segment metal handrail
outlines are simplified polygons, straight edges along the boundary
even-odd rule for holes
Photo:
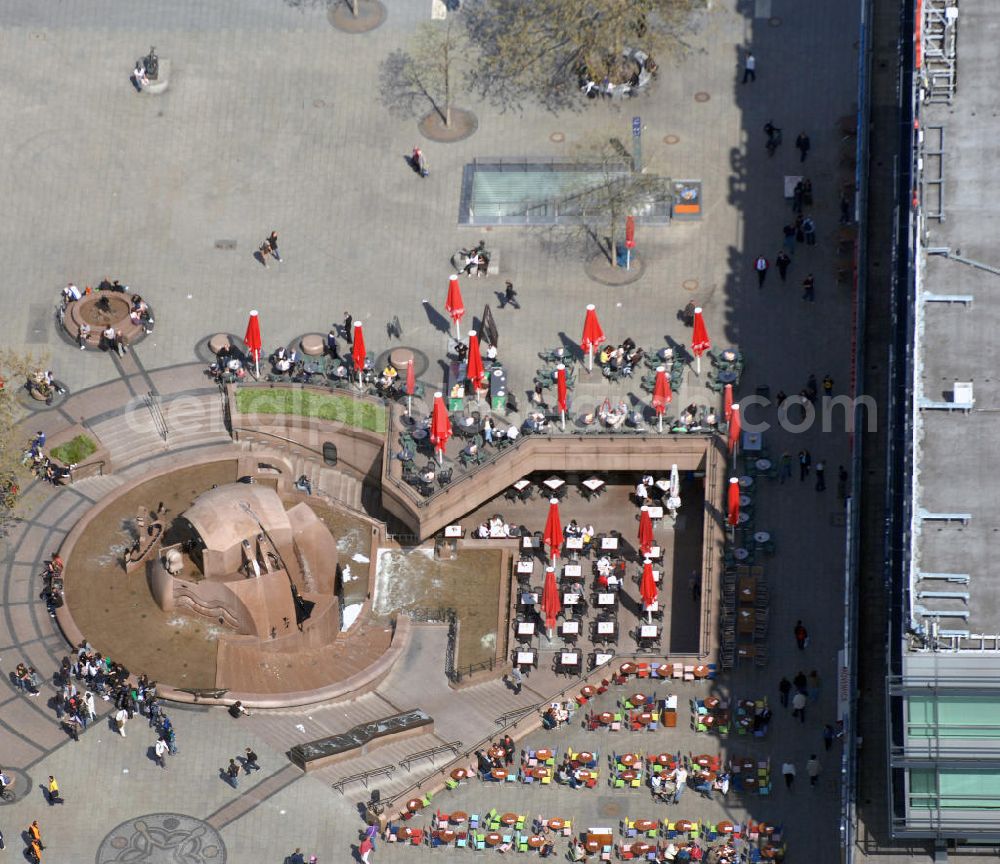
[[[494,720],[495,724],[502,726],[506,724],[515,718],[519,719],[535,710],[539,710],[546,702],[537,703],[510,711],[503,714]]]
[[[463,743],[460,739],[455,741],[448,742],[441,745],[411,754],[398,762],[399,766],[404,768],[409,771],[411,762],[424,758],[430,758],[433,762],[433,757],[439,753],[447,751],[456,756]]]
[[[336,789],[343,795],[345,786],[353,782],[362,782],[366,789],[368,786],[368,780],[373,777],[382,776],[391,776],[395,771],[397,766],[394,764],[388,764],[379,767],[360,772],[341,779],[332,784],[332,788]]]

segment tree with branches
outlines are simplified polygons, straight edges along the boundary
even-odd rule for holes
[[[517,104],[527,97],[537,98],[550,107],[561,107],[576,96],[578,81],[585,75],[598,82],[607,78],[618,84],[630,78],[634,64],[627,52],[656,56],[685,48],[684,34],[694,8],[703,6],[703,0],[501,0],[466,0],[463,9],[470,40],[478,48],[479,60],[470,74],[472,88],[504,105]]]

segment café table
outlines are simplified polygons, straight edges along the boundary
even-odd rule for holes
[[[598,636],[604,636],[613,637],[615,634],[617,625],[615,621],[597,621],[596,631]]]
[[[745,790],[752,791],[756,790],[758,787],[758,779],[754,776],[748,776],[743,778],[742,782]]]
[[[658,827],[658,821],[647,819],[636,819],[634,823],[636,829],[640,831],[648,831],[653,830]]]
[[[725,369],[719,371],[716,377],[719,382],[723,384],[728,384],[735,383],[738,376],[735,370]]]
[[[642,624],[639,628],[639,638],[644,640],[655,639],[659,638],[659,629],[657,625],[653,624]]]
[[[632,663],[627,662],[620,665],[619,670],[620,675],[628,675],[633,674],[636,670],[636,666]]]
[[[491,776],[496,780],[505,780],[509,773],[506,769],[502,768],[494,768],[491,772]]]
[[[565,485],[565,480],[556,476],[552,476],[543,481],[543,484],[552,491],[558,490],[561,486]]]
[[[593,775],[591,771],[587,769],[578,769],[575,773],[575,778],[578,783],[585,783],[592,778]]]
[[[502,825],[507,826],[513,826],[517,822],[519,817],[516,813],[509,812],[504,814],[500,817],[500,821]]]
[[[572,536],[565,539],[565,546],[568,551],[577,552],[583,550],[583,540],[582,536]]]
[[[654,717],[653,713],[648,711],[639,713],[635,716],[635,720],[642,725],[647,725],[653,721]]]
[[[583,485],[592,492],[598,492],[602,487],[606,485],[604,480],[596,477],[592,477],[583,481]]]
[[[516,574],[532,574],[534,567],[534,561],[530,559],[525,560],[519,560],[516,565]]]
[[[740,507],[747,507],[751,505],[752,501],[752,496],[745,494],[740,494]]]
[[[473,775],[465,768],[455,768],[450,773],[451,778],[456,781],[460,781]]]
[[[565,820],[558,818],[547,819],[547,825],[552,831],[559,832],[564,828],[565,824]]]
[[[646,694],[640,693],[642,692],[638,692],[633,694],[629,697],[629,701],[632,705],[637,707],[646,703]]]
[[[522,651],[520,650],[516,652],[516,662],[518,666],[533,666],[535,663],[535,654],[534,650],[528,650]]]
[[[621,779],[628,783],[638,778],[638,772],[631,770],[626,770],[618,775],[620,779]]]
[[[710,711],[717,709],[721,703],[719,698],[713,696],[709,696],[704,700],[704,704],[706,708]]]
[[[408,840],[417,835],[417,834],[420,829],[408,826],[404,826],[399,828],[397,832],[397,838]]]
[[[717,829],[720,834],[731,834],[734,830],[734,823],[727,820],[722,820],[717,825]]]
[[[535,751],[536,758],[540,761],[545,761],[553,756],[553,751],[548,748],[542,748]]]
[[[599,592],[597,595],[597,606],[604,607],[613,607],[617,605],[617,594],[614,592]]]
[[[694,757],[693,761],[698,765],[702,767],[708,767],[712,762],[712,757],[708,754],[701,754]]]
[[[485,841],[488,846],[496,846],[502,841],[502,835],[498,832],[494,831],[486,832]]]
[[[708,714],[699,716],[699,720],[701,724],[710,729],[714,727],[718,721],[718,717],[715,715],[710,713]]]
[[[604,725],[608,725],[612,722],[614,718],[614,714],[610,712],[603,712],[597,716],[597,720]]]
[[[777,826],[771,823],[762,822],[758,824],[759,833],[762,835],[768,835],[772,834],[775,830]]]
[[[576,620],[565,620],[560,626],[560,632],[563,637],[569,636],[573,636],[575,637],[580,635],[580,622]]]
[[[752,487],[753,483],[753,478],[747,475],[739,477],[739,484],[741,488],[748,488]]]
[[[582,578],[582,566],[578,563],[568,563],[564,565],[562,577],[569,579],[575,579]]]
[[[608,535],[601,538],[601,549],[604,550],[614,551],[618,549],[618,543],[619,539],[618,536],[612,535]]]
[[[766,471],[770,469],[772,464],[770,460],[765,458],[760,458],[755,461],[755,465],[758,470],[762,471]]]
[[[428,431],[422,427],[414,429],[412,433],[411,432],[413,438],[418,441],[422,440],[428,437]]]
[[[666,767],[673,764],[675,758],[672,754],[664,752],[656,755],[650,760],[653,762],[661,766]]]
[[[575,668],[579,668],[581,664],[579,652],[573,651],[565,651],[560,653],[560,665],[563,670],[569,670]]]
[[[746,512],[740,512],[738,516],[738,524],[743,525],[747,524],[750,520],[750,514]]]
[[[749,552],[746,548],[742,547],[737,547],[733,552],[734,558],[741,561],[746,560],[749,556]]]
[[[587,853],[592,854],[600,852],[604,845],[611,845],[602,843],[600,840],[590,838],[584,841],[584,847]]]
[[[596,688],[591,685],[586,685],[581,688],[581,695],[589,699],[597,693]]]
[[[636,765],[640,760],[640,756],[635,753],[628,753],[620,755],[618,761],[622,764],[628,767]]]
[[[738,611],[738,631],[741,633],[753,633],[756,623],[756,610],[752,608],[745,608],[741,607]]]
[[[764,544],[770,540],[770,536],[769,532],[765,531],[759,531],[754,534],[754,540],[759,544]]]
[[[521,537],[521,549],[525,551],[540,548],[541,544],[541,538],[530,534],[528,534]]]
[[[535,779],[540,780],[545,778],[551,776],[551,772],[549,768],[545,766],[538,766],[527,771],[527,773]]]
[[[532,621],[519,621],[517,624],[517,636],[534,636],[536,629],[536,624]]]
[[[523,607],[528,607],[536,605],[539,600],[539,596],[537,592],[532,592],[521,592],[519,596],[519,605]]]
[[[498,745],[494,745],[489,748],[487,752],[490,757],[494,759],[499,759],[504,757],[506,751],[502,746]]]
[[[655,481],[654,485],[659,489],[664,492],[669,492],[670,488],[670,483],[669,479],[660,479]]]
[[[695,679],[702,679],[707,678],[711,671],[708,665],[700,664],[695,666],[693,672]]]
[[[748,575],[739,577],[737,585],[738,593],[741,603],[752,602],[756,594],[756,578]]]
[[[639,856],[644,855],[649,852],[654,848],[651,844],[643,841],[635,841],[630,844],[625,846],[624,848],[629,850],[632,855],[637,855]]]
[[[424,804],[422,798],[416,798],[408,800],[406,806],[408,811],[412,813],[417,812],[423,808]]]
[[[657,545],[653,545],[650,549],[648,553],[643,557],[653,560],[657,560],[661,558],[663,553],[661,547]]]
[[[693,827],[693,823],[685,819],[680,819],[675,824],[675,830],[681,833],[684,833],[688,831]]]
[[[456,832],[452,829],[444,828],[436,831],[434,836],[441,841],[445,843],[449,843],[455,840],[456,836]]]
[[[588,764],[594,761],[594,754],[588,751],[583,751],[576,754],[576,758],[575,761],[579,764]]]
[[[564,607],[568,606],[571,607],[580,603],[582,599],[582,595],[577,592],[563,592],[562,601]]]
[[[538,849],[542,847],[545,841],[543,835],[532,834],[527,839],[527,845],[533,849]]]
[[[527,479],[523,478],[512,484],[512,488],[519,492],[523,491],[526,488],[531,485],[531,481]]]

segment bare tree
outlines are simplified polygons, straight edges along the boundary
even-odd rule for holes
[[[411,116],[419,111],[421,105],[429,105],[446,127],[450,127],[453,101],[468,52],[468,45],[463,25],[450,14],[444,22],[432,21],[420,25],[406,50],[397,50],[390,53],[382,63],[380,73],[380,94],[384,105],[403,116]]]
[[[517,104],[529,95],[552,107],[564,106],[576,95],[577,81],[584,72],[599,83],[606,76],[619,83],[630,75],[626,51],[641,51],[650,56],[684,48],[683,32],[694,8],[703,6],[703,0],[517,0],[466,0],[463,10],[470,38],[479,50],[479,60],[470,76],[473,88],[505,105]]]

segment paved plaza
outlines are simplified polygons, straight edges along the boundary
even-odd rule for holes
[[[415,121],[391,116],[378,99],[379,62],[432,12],[431,0],[385,0],[387,19],[376,31],[355,36],[332,28],[324,3],[287,0],[167,0],[158,4],[0,2],[0,74],[7,106],[0,191],[8,209],[6,277],[0,286],[6,346],[45,354],[71,398],[27,421],[50,432],[84,419],[94,427],[131,429],[114,440],[116,473],[61,489],[36,485],[27,491],[27,519],[4,544],[0,666],[8,674],[26,657],[49,679],[68,648],[38,599],[41,564],[92,502],[178,452],[200,456],[228,446],[216,387],[205,377],[195,348],[214,332],[243,333],[249,309],[259,309],[265,352],[352,315],[364,323],[369,351],[403,343],[431,358],[423,381],[438,388],[448,337],[441,327],[451,254],[483,238],[499,254],[500,276],[462,280],[468,326],[487,302],[494,308],[507,375],[523,400],[542,349],[579,342],[585,304],[595,303],[609,342],[658,346],[692,339],[676,315],[692,299],[703,307],[714,347],[736,346],[748,359],[739,398],[767,388],[797,395],[811,374],[831,377],[838,396],[852,388],[851,286],[839,281],[838,219],[841,185],[854,179],[839,119],[854,112],[856,5],[785,0],[714,0],[697,16],[683,59],[661,61],[661,73],[649,90],[630,102],[580,101],[579,110],[552,114],[530,104],[507,113],[460,93],[455,102],[476,112],[479,131],[462,142],[442,146],[420,138]],[[73,743],[56,724],[48,683],[37,699],[0,688],[0,763],[20,780],[18,801],[0,807],[0,824],[11,852],[19,855],[19,831],[39,818],[50,862],[168,860],[156,843],[188,843],[205,860],[237,862],[281,862],[296,846],[326,862],[349,854],[363,825],[357,806],[369,793],[357,783],[334,792],[334,780],[407,755],[398,743],[308,776],[288,762],[288,747],[397,711],[421,707],[435,718],[435,738],[472,744],[498,728],[496,717],[559,693],[568,683],[540,668],[518,697],[496,677],[457,691],[443,673],[444,632],[416,625],[407,654],[377,690],[349,703],[255,714],[237,721],[203,705],[171,708],[180,750],[162,771],[150,758],[154,736],[137,716],[122,739],[103,718]],[[555,732],[529,731],[519,745],[715,754],[770,758],[775,780],[770,798],[734,793],[708,803],[691,790],[669,815],[652,803],[648,790],[576,789],[471,783],[436,798],[449,808],[490,808],[571,818],[577,826],[616,824],[624,817],[766,820],[785,824],[789,856],[836,861],[840,742],[824,752],[821,731],[836,715],[836,653],[842,642],[843,502],[837,499],[837,465],[848,464],[849,442],[840,410],[829,432],[815,425],[796,433],[777,427],[775,408],[747,408],[746,421],[767,423],[766,444],[773,455],[805,449],[828,466],[825,492],[797,479],[765,482],[756,499],[756,521],[777,539],[768,572],[772,602],[768,666],[744,666],[713,681],[656,687],[679,697],[679,727],[668,732],[585,732],[577,721]],[[704,219],[637,232],[646,274],[634,284],[613,288],[588,279],[581,241],[546,229],[457,227],[462,168],[476,158],[553,158],[614,137],[630,142],[633,116],[641,117],[645,170],[704,183]],[[121,361],[68,344],[55,329],[55,307],[62,284],[95,285],[107,275],[142,293],[155,311],[156,329]],[[689,698],[768,698],[776,714],[766,737],[721,739],[688,730]],[[783,193],[783,177],[801,173],[813,180],[818,243],[797,249],[785,284],[773,262],[793,212]],[[205,406],[168,447],[124,419],[149,391]],[[815,669],[824,683],[803,724],[778,706],[778,680]],[[172,64],[169,90],[161,96],[135,93],[127,75],[151,44]],[[574,406],[648,398],[635,381],[611,385],[596,373],[579,375]],[[254,746],[263,768],[230,789],[219,771],[247,746]],[[252,254],[272,228],[280,234],[283,262],[263,269]],[[375,858],[454,857],[462,850],[380,846]],[[673,404],[718,400],[691,371]],[[434,768],[424,761],[380,786],[393,795]],[[762,129],[769,119],[784,129],[784,145],[769,159]],[[431,176],[421,181],[404,161],[418,143],[429,161]],[[498,309],[496,295],[508,278],[518,289],[521,310]],[[57,777],[67,803],[49,808],[40,789],[51,773]],[[825,767],[819,785],[810,789],[804,765],[814,751]],[[740,84],[746,46],[757,55],[757,81]],[[800,129],[808,131],[813,147],[804,166],[792,144]],[[787,792],[778,771],[786,759],[797,766],[798,782]],[[792,628],[802,618],[811,633],[808,648],[797,651]],[[758,254],[773,264],[761,289],[752,268]],[[800,282],[815,275],[816,302],[802,301]],[[403,337],[389,341],[384,327],[398,315]],[[621,686],[600,696],[599,708],[624,695]]]

